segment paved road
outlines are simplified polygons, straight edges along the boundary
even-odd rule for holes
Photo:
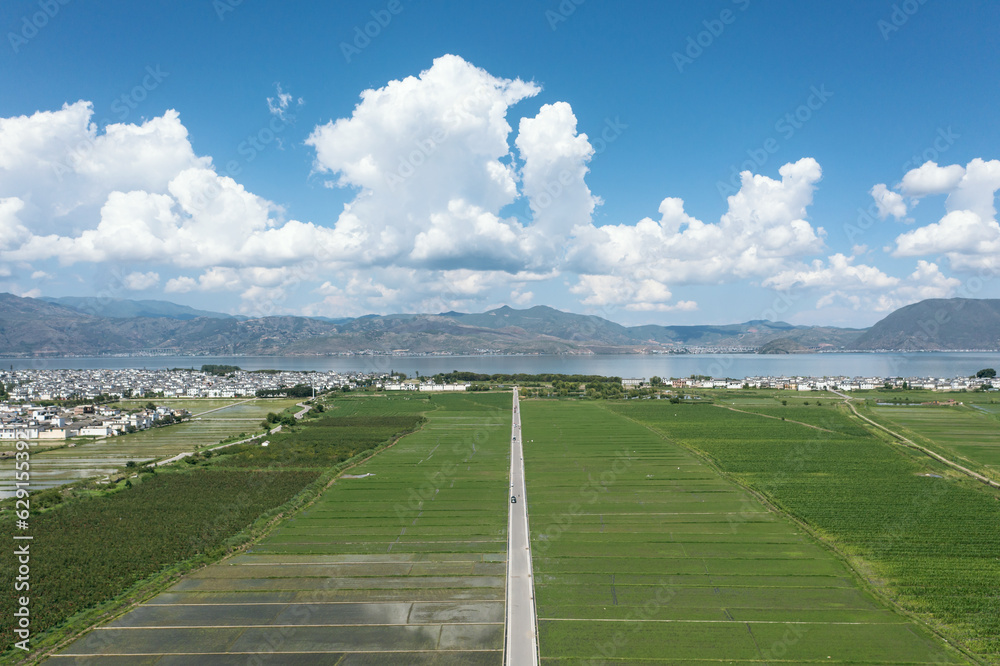
[[[511,495],[516,498],[516,503],[509,503],[506,611],[505,666],[534,666],[538,665],[537,632],[525,488],[520,414],[518,407],[518,391],[515,387],[513,397],[513,409],[511,455]]]

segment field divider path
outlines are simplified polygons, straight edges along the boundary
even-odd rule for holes
[[[226,405],[201,412],[196,414],[192,414],[191,417],[192,418],[200,417],[204,415],[231,408],[232,407],[250,402],[256,401],[258,398],[251,398],[236,402]]]
[[[854,415],[888,434],[909,446],[920,451],[929,456],[991,487],[1000,489],[1000,483],[959,464],[919,444],[858,412],[852,402],[851,397],[831,389],[831,392],[841,397]]]
[[[535,666],[539,663],[537,626],[526,497],[523,456],[523,443],[520,418],[518,388],[514,387],[513,402],[511,450],[511,499],[509,506],[504,658],[504,666]]]
[[[81,657],[89,660],[96,656],[91,654],[74,655],[70,651],[74,643],[83,640],[86,635],[105,628],[107,624],[118,619],[139,608],[148,606],[150,601],[165,592],[179,581],[195,572],[224,563],[246,553],[270,535],[273,529],[293,515],[300,514],[315,505],[325,493],[351,470],[366,463],[385,451],[393,448],[405,437],[424,430],[427,425],[426,421],[413,431],[394,436],[390,442],[367,456],[346,465],[336,473],[302,505],[273,515],[264,525],[259,528],[256,535],[232,549],[213,563],[199,564],[181,573],[173,573],[151,584],[148,589],[137,592],[119,607],[109,610],[94,624],[46,649],[39,657],[42,662],[51,658],[70,657]],[[162,606],[225,607],[233,606],[232,602],[205,604],[200,602],[196,604],[175,603]],[[159,656],[189,656],[209,655],[218,656],[218,652],[203,653],[195,652],[160,652]],[[245,604],[253,606],[291,606],[293,602],[283,601]],[[150,653],[125,653],[115,653],[113,657],[150,657]],[[272,650],[267,654],[304,654],[301,652],[284,652]],[[255,652],[227,652],[231,654],[259,654]],[[312,601],[313,605],[322,606],[328,602]],[[329,602],[330,606],[351,602]],[[244,441],[248,441],[264,436],[259,435]],[[242,442],[234,442],[226,446]]]
[[[273,428],[265,432],[244,439],[208,448],[212,451],[250,442],[281,431],[283,425],[279,424]],[[182,452],[166,459],[157,462],[151,463],[151,466],[161,466],[173,463],[187,457],[194,455],[195,452]],[[311,406],[305,404],[300,402],[295,405],[304,408],[292,416],[296,419],[301,420],[307,412],[311,410]],[[206,414],[217,411],[228,409],[234,406],[250,402],[255,399],[250,399],[201,413]]]
[[[727,405],[715,404],[714,406],[723,408],[738,413],[772,419],[804,426],[806,427],[833,434],[839,434],[834,431],[811,424],[799,421],[786,419],[781,417],[742,410]]]

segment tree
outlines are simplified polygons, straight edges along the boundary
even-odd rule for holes
[[[655,387],[660,386],[664,383],[661,377],[657,376],[654,376],[650,378],[650,384]]]
[[[146,405],[146,409],[155,411],[156,407],[156,406],[152,401],[148,401]]]
[[[986,368],[978,371],[976,374],[977,378],[996,378],[996,370],[992,368]]]

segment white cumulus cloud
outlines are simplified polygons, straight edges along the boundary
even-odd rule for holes
[[[499,218],[500,209],[517,199],[517,173],[510,161],[508,108],[540,91],[537,85],[516,79],[500,79],[454,55],[437,58],[428,70],[365,92],[350,118],[342,118],[316,128],[306,142],[316,150],[316,170],[334,175],[337,186],[357,188],[357,196],[347,205],[335,224],[336,239],[355,262],[379,265],[393,264],[445,268],[517,268],[525,262],[517,244],[523,230],[518,222]]]
[[[943,167],[932,161],[928,161],[921,166],[911,170],[905,174],[899,187],[900,191],[907,196],[918,198],[936,194],[941,194],[951,191],[964,176],[965,170],[959,165],[951,165]]]
[[[158,285],[160,280],[159,274],[155,272],[131,272],[123,277],[122,283],[125,289],[133,291],[142,291],[150,289]]]
[[[953,269],[986,269],[995,271],[1000,269],[1000,227],[996,219],[995,197],[1000,185],[1000,160],[984,160],[976,157],[964,167],[956,165],[940,167],[930,162],[904,176],[904,187],[908,178],[925,186],[919,196],[929,193],[948,195],[945,201],[945,215],[938,221],[902,234],[895,239],[894,256],[907,256],[945,255]]]
[[[666,198],[660,205],[660,221],[645,218],[634,225],[581,226],[576,228],[570,251],[570,266],[581,273],[628,276],[632,280],[652,279],[665,284],[710,284],[769,274],[784,266],[788,258],[814,253],[823,247],[823,228],[815,228],[805,219],[821,170],[816,160],[805,158],[780,168],[781,181],[745,172],[741,176],[742,186],[738,193],[728,198],[729,209],[716,224],[706,223],[686,214],[681,198]]]
[[[870,193],[874,200],[878,211],[879,218],[883,220],[890,216],[898,220],[904,218],[907,212],[907,206],[902,195],[896,192],[889,190],[885,184],[877,184],[872,189]]]

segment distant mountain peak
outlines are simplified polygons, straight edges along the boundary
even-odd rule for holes
[[[858,339],[857,348],[867,350],[918,351],[949,350],[1000,350],[1000,299],[976,299],[954,298],[950,299],[929,299],[903,307],[891,313],[874,325]]]
[[[88,315],[124,319],[139,317],[164,318],[186,320],[202,317],[218,319],[232,319],[233,315],[197,309],[187,306],[160,300],[134,300],[119,298],[87,297],[74,297],[43,297],[39,300],[69,308]]]
[[[337,320],[286,315],[251,319],[201,311],[163,301],[99,300],[105,309],[85,307],[100,299],[31,299],[0,293],[0,355],[74,355],[120,353],[311,355],[350,353],[390,353],[401,348],[414,353],[474,354],[487,350],[515,353],[627,353],[674,352],[692,349],[790,352],[857,349],[927,350],[1000,349],[1000,300],[966,299],[928,300],[899,309],[867,331],[832,327],[802,326],[761,320],[729,325],[662,325],[624,326],[596,315],[576,314],[541,305],[521,310],[505,305],[483,313],[401,314],[373,315]]]

